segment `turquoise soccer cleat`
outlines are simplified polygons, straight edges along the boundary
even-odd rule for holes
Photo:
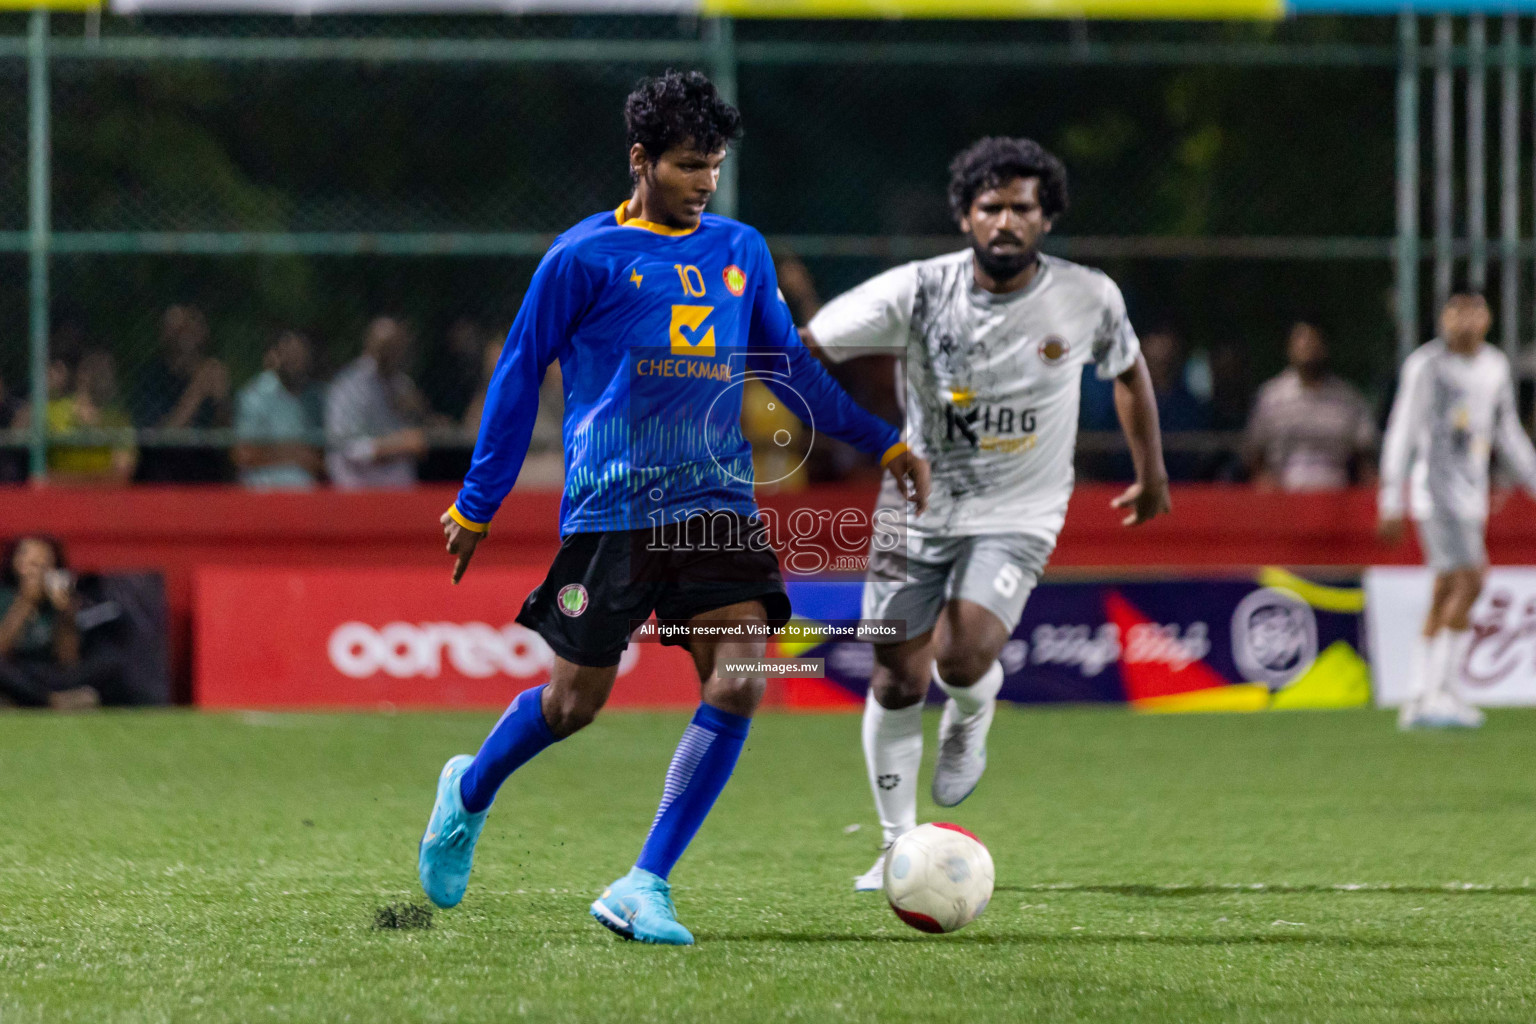
[[[434,808],[419,846],[418,873],[424,893],[437,907],[448,908],[456,906],[464,896],[472,866],[474,848],[483,828],[489,809],[473,815],[465,810],[460,793],[460,779],[474,759],[469,755],[457,755],[446,763],[440,775]]]
[[[670,887],[667,881],[648,871],[636,867],[627,875],[614,882],[591,906],[591,914],[598,922],[624,938],[648,943],[671,945],[691,945],[694,941],[692,934],[676,920],[675,907],[670,896]]]

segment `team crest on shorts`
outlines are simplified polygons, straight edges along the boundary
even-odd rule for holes
[[[582,584],[576,583],[567,585],[558,592],[557,599],[557,605],[562,613],[570,617],[577,617],[583,614],[589,605],[589,599],[587,590]]]
[[[727,288],[733,296],[741,297],[746,289],[747,279],[745,273],[737,266],[733,264],[726,267],[723,272],[723,280]]]
[[[1070,352],[1070,346],[1068,342],[1058,336],[1053,335],[1046,338],[1038,345],[1038,353],[1043,362],[1049,365],[1055,365],[1061,362]]]

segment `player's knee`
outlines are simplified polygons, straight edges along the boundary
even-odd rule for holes
[[[749,717],[755,713],[766,692],[766,678],[759,676],[721,677],[717,676],[708,683],[705,696],[708,702],[734,714]]]
[[[879,661],[879,650],[877,647],[877,664],[871,678],[871,688],[877,702],[887,709],[897,709],[909,706],[925,698],[930,682],[930,676],[926,661],[913,659],[896,661],[888,664]]]
[[[544,707],[551,732],[560,737],[566,737],[584,728],[593,721],[605,702],[606,695],[567,689],[554,694],[553,700]]]
[[[987,656],[987,652],[977,650],[972,647],[958,647],[940,652],[936,660],[936,667],[939,677],[950,686],[968,687],[978,682],[991,666],[993,659]]]

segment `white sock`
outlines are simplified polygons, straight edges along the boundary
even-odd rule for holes
[[[978,712],[989,702],[997,697],[1004,679],[1004,672],[999,662],[994,661],[982,677],[969,687],[954,686],[944,681],[940,676],[936,664],[933,673],[934,681],[950,699],[954,699],[958,708],[963,715],[969,716]]]
[[[916,826],[917,785],[923,747],[922,702],[897,710],[886,709],[877,702],[872,691],[868,694],[862,725],[862,736],[869,781],[882,828],[884,845]]]
[[[1430,675],[1431,651],[1434,641],[1420,633],[1415,638],[1411,656],[1408,693],[1405,703],[1419,702],[1430,691]]]
[[[1432,702],[1444,691],[1448,670],[1450,639],[1449,631],[1442,628],[1429,639],[1422,696]]]
[[[1461,670],[1466,657],[1471,637],[1471,629],[1456,630],[1447,628],[1441,634],[1444,638],[1444,654],[1438,681],[1439,691],[1459,702],[1463,701],[1460,690],[1460,682]]]

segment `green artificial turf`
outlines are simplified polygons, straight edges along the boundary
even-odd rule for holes
[[[921,820],[958,820],[988,842],[997,864],[998,892],[983,918],[955,936],[928,937],[902,926],[879,897],[851,893],[851,878],[871,862],[877,840],[854,716],[765,716],[756,724],[734,781],[673,877],[680,916],[699,938],[688,950],[624,944],[587,917],[588,902],[633,862],[686,716],[612,713],[516,775],[492,812],[466,901],[422,928],[375,928],[382,907],[408,925],[416,890],[415,850],[442,760],[475,747],[494,715],[311,716],[169,713],[0,716],[0,1022],[217,1020],[666,1021],[1518,1021],[1536,1020],[1536,750],[1533,712],[1495,712],[1480,733],[1400,735],[1379,711],[1145,718],[1116,710],[1002,711],[993,732],[989,775],[967,804],[944,813],[923,802]]]

